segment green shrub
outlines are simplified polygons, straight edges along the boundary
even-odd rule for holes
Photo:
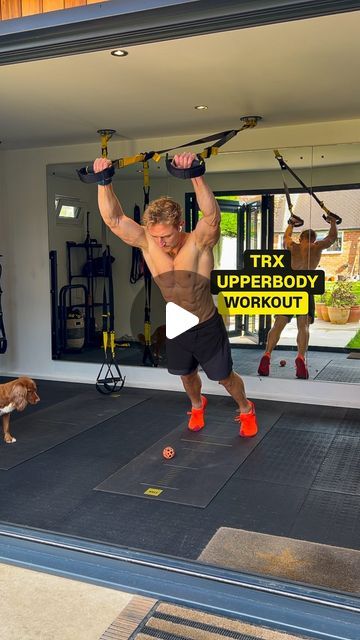
[[[231,237],[237,237],[237,216],[231,213],[221,213],[221,223],[220,228],[222,236]]]
[[[349,281],[337,281],[334,285],[331,291],[328,306],[331,306],[341,308],[347,308],[352,306],[357,303],[357,297],[354,291],[353,286],[353,282]]]

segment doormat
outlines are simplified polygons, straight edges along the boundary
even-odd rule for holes
[[[155,606],[150,615],[141,624],[135,633],[130,636],[131,640],[176,640],[224,640],[305,640],[304,636],[295,636],[246,623],[231,618],[210,614],[203,611],[160,602]],[[117,635],[112,638],[116,640]]]
[[[214,535],[198,558],[201,562],[243,572],[310,584],[352,594],[360,594],[360,551],[288,538],[231,528],[221,527]]]

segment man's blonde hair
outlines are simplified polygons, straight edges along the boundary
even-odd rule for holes
[[[168,224],[176,227],[180,224],[182,216],[182,210],[180,205],[172,199],[166,196],[163,196],[151,202],[146,208],[142,220],[144,226],[151,226],[157,224]]]

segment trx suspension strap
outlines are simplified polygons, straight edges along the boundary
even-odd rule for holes
[[[330,211],[325,205],[318,197],[299,177],[287,164],[278,150],[274,150],[275,157],[276,157],[283,172],[287,170],[304,189],[314,199],[324,212],[322,217],[326,222],[330,223],[331,219],[335,219],[337,225],[341,224],[342,220],[340,216]],[[301,221],[301,224],[296,224],[296,220],[294,226],[301,226],[303,223],[303,221],[292,213],[292,210],[290,209],[291,216],[290,220],[296,218]],[[289,207],[288,192],[284,178],[284,187]]]
[[[218,153],[219,148],[226,143],[240,132],[247,129],[254,128],[260,119],[260,116],[247,116],[242,118],[243,124],[241,128],[224,131],[183,144],[178,146],[160,150],[141,153],[134,156],[121,158],[112,161],[112,165],[103,171],[95,174],[90,166],[84,167],[77,171],[80,180],[86,183],[98,183],[108,180],[110,181],[116,169],[120,169],[135,163],[140,162],[144,163],[151,159],[158,163],[164,153],[166,156],[166,165],[169,172],[175,177],[183,179],[199,177],[205,173],[205,164],[204,160]],[[169,158],[168,152],[177,149],[204,144],[215,141],[215,143],[205,148],[201,153],[197,154],[197,158],[189,169],[182,169],[175,167],[172,163],[172,158]]]
[[[290,193],[285,179],[284,174],[287,168],[285,163],[282,157],[276,149],[274,151],[275,156],[279,163],[282,173],[283,185],[288,207],[290,213],[290,217],[287,222],[295,227],[299,227],[303,225],[304,221],[298,216],[293,213],[293,205],[291,199]]]
[[[142,278],[144,274],[144,262],[141,250],[137,247],[132,247],[132,261],[130,275],[130,283],[134,284]],[[134,210],[134,221],[139,224],[141,224],[141,218],[140,207],[135,203]]]
[[[1,285],[2,266],[0,263],[0,354],[4,354],[6,352],[7,348],[7,342],[4,323],[3,320],[3,315],[1,303],[2,292]],[[0,254],[0,258],[2,257]]]
[[[114,307],[113,288],[110,250],[107,244],[106,237],[106,227],[103,222],[102,240],[103,274],[104,281],[103,294],[102,325],[102,335],[104,355],[104,359],[100,370],[96,380],[96,388],[100,393],[109,394],[121,390],[124,385],[125,379],[122,375],[116,359],[115,347],[116,347],[115,341],[114,318],[113,311]],[[115,130],[98,130],[101,137],[102,156],[107,158],[107,143],[113,134]],[[107,276],[108,280],[109,304],[107,300],[106,283]]]
[[[109,248],[106,243],[105,231],[103,231],[103,239],[102,243],[103,257],[103,274],[104,280],[103,297],[102,320],[102,335],[104,355],[104,359],[100,370],[96,380],[96,388],[100,393],[109,394],[121,390],[124,385],[125,379],[122,375],[116,359],[115,346],[116,348],[113,310],[114,306],[113,291],[113,286],[111,270],[111,256]],[[109,290],[109,304],[107,300],[106,283],[106,276],[108,276]]]
[[[145,260],[143,258],[143,268],[145,297],[144,320],[144,337],[145,343],[142,362],[144,366],[149,362],[150,366],[158,366],[154,359],[151,347],[151,299],[152,277],[149,269]],[[143,204],[144,212],[149,203],[150,197],[150,187],[149,164],[147,160],[143,164],[143,178],[144,206]]]

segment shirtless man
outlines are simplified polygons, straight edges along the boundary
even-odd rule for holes
[[[299,242],[295,242],[292,237],[293,229],[293,224],[289,223],[284,235],[284,245],[291,253],[291,265],[293,270],[315,270],[319,264],[321,258],[322,250],[331,246],[337,240],[337,233],[336,222],[333,217],[329,217],[330,225],[330,230],[328,234],[324,239],[317,241],[315,232],[311,229],[305,230],[300,234]],[[315,308],[313,295],[309,295],[309,311],[307,315],[296,315],[298,328],[297,339],[298,354],[295,360],[296,373],[296,377],[302,379],[308,379],[309,375],[305,360],[305,355],[307,350],[309,339],[309,325],[314,322]],[[260,376],[269,376],[271,353],[276,346],[280,338],[282,332],[288,322],[290,322],[293,316],[281,315],[277,315],[272,328],[269,332],[267,339],[266,350],[260,361],[258,372]]]
[[[182,231],[182,213],[180,205],[168,197],[162,197],[149,204],[144,213],[142,226],[125,215],[111,184],[100,184],[98,188],[98,200],[101,216],[111,231],[129,245],[140,248],[153,277],[159,287],[166,302],[172,302],[199,317],[199,324],[174,338],[165,340],[169,372],[180,376],[185,390],[192,404],[188,428],[193,431],[201,430],[205,424],[204,414],[207,400],[201,393],[201,379],[197,371],[200,364],[209,379],[218,381],[238,404],[239,412],[235,419],[240,425],[240,437],[255,436],[258,430],[254,404],[246,398],[243,381],[238,374],[233,371],[230,345],[223,321],[214,304],[210,289],[210,273],[214,266],[213,249],[220,236],[220,210],[212,192],[202,176],[191,179],[197,200],[203,216],[192,233]],[[182,169],[190,168],[196,157],[192,152],[173,156],[173,165]],[[111,160],[104,158],[97,158],[94,163],[94,173],[100,172],[111,165]]]

